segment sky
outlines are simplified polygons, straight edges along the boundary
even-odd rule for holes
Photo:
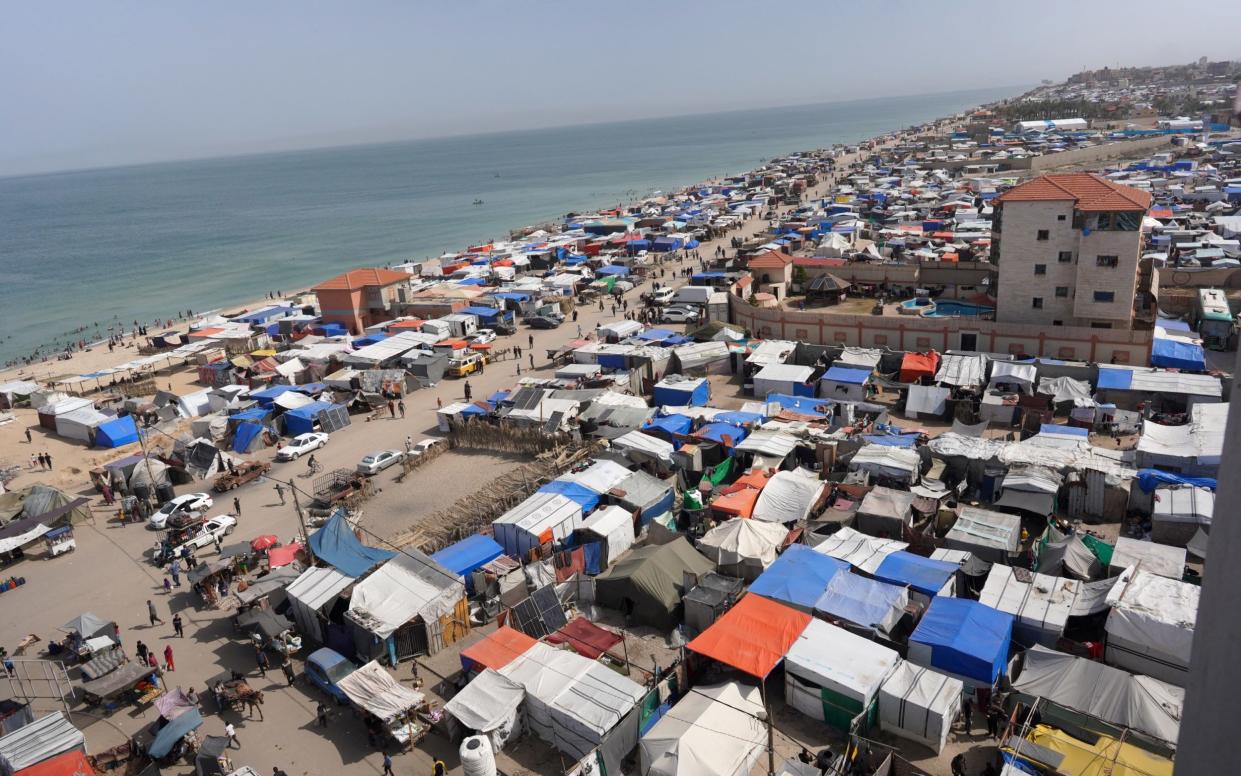
[[[1086,67],[1171,64],[1241,56],[1234,33],[1241,28],[1241,1],[1196,1],[1176,16],[1180,34],[1167,34],[1167,1],[1053,0],[1037,3],[802,0],[594,3],[529,0],[370,0],[346,3],[322,0],[108,0],[40,0],[5,3],[0,10],[0,175],[498,131],[1003,86],[1032,85],[1045,78],[1059,80]]]

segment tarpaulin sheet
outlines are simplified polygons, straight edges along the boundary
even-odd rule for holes
[[[764,679],[784,657],[811,621],[812,616],[757,595],[746,595],[708,629],[687,645],[689,650],[713,659],[760,679]]]
[[[398,718],[422,704],[425,698],[423,693],[401,685],[394,677],[377,662],[372,660],[338,681],[337,686],[356,705],[385,722]]]
[[[744,487],[738,490],[717,497],[710,505],[712,509],[725,514],[746,518],[750,518],[761,491],[754,488]]]
[[[899,378],[901,382],[914,382],[924,377],[933,377],[938,369],[940,357],[936,351],[930,351],[926,353],[906,353],[903,357],[901,365]]]
[[[186,711],[169,722],[165,727],[161,728],[148,748],[148,754],[154,758],[160,758],[166,756],[172,749],[186,734],[202,725],[204,721],[197,707]]]
[[[1153,342],[1150,362],[1152,366],[1177,369],[1196,372],[1201,372],[1206,370],[1204,350],[1202,346],[1179,339],[1156,337]]]
[[[535,639],[509,626],[503,625],[480,641],[468,647],[461,652],[462,667],[467,671],[489,668],[498,670],[526,651],[536,643]]]
[[[1137,476],[1138,485],[1143,492],[1150,493],[1161,485],[1187,485],[1215,490],[1217,486],[1217,479],[1204,477],[1189,477],[1162,470],[1148,468],[1139,470]]]
[[[763,707],[759,688],[738,682],[694,687],[640,739],[640,771],[645,776],[731,776],[749,773],[765,749],[766,727],[760,720]]]
[[[468,729],[489,735],[494,745],[503,741],[496,741],[493,732],[511,725],[516,721],[519,707],[525,697],[525,691],[520,685],[491,669],[485,669],[445,704],[445,710],[456,718]],[[506,739],[512,734],[511,730],[501,738]]]
[[[95,772],[91,767],[84,753],[76,750],[53,757],[16,772],[16,776],[95,776]]]
[[[913,647],[920,645],[929,649],[930,667],[973,680],[987,686],[992,685],[1003,670],[1008,654],[1013,624],[1013,616],[973,601],[937,595],[932,602],[910,639],[910,658],[923,665],[924,652]]]
[[[830,581],[826,589],[815,605],[816,611],[868,628],[875,628],[884,632],[890,632],[902,615],[908,602],[908,593],[904,588],[850,573],[836,574]]]
[[[936,596],[954,576],[960,568],[958,564],[935,560],[902,550],[887,555],[879,565],[874,574],[878,579],[896,585],[907,585],[917,591],[930,596]]]
[[[375,566],[395,556],[395,552],[366,546],[357,538],[342,511],[337,511],[320,529],[311,534],[309,542],[315,557],[331,565],[348,576],[359,577]]]
[[[548,636],[545,641],[555,644],[567,644],[581,655],[590,659],[596,659],[622,641],[622,637],[595,624],[582,617],[578,617]]]
[[[849,566],[845,562],[814,551],[804,545],[793,544],[750,585],[750,592],[788,604],[807,612],[812,611],[833,577],[842,572],[849,573]]]
[[[549,482],[539,488],[539,492],[559,494],[579,505],[583,513],[587,513],[593,510],[599,503],[599,495],[584,486],[574,482],[557,479]]]
[[[762,490],[753,510],[753,515],[755,519],[784,523],[805,519],[822,494],[825,485],[814,472],[804,469],[798,469],[794,471],[782,471],[773,476]]]

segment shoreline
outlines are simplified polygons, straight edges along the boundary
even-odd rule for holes
[[[86,342],[85,349],[73,349],[69,358],[62,358],[64,350],[51,351],[41,359],[30,363],[15,363],[0,367],[0,381],[21,380],[48,382],[54,378],[78,375],[111,368],[138,357],[133,318],[120,325],[121,343],[115,351],[106,350],[110,339],[94,332],[80,340]],[[166,329],[174,329],[207,315],[228,311],[250,311],[279,300],[293,298],[309,293],[310,287],[283,294],[275,298],[269,296],[238,303],[220,306],[208,311],[194,311],[191,306],[181,309],[192,311],[194,315],[169,318],[158,317],[150,321],[139,321],[139,325],[147,327],[150,335]],[[916,125],[899,127],[849,143],[839,143],[824,147],[795,150],[760,160],[760,166],[773,158],[797,154],[821,154],[833,148],[883,143],[912,132],[914,137],[942,131],[945,124],[953,120],[953,116],[941,116]],[[752,171],[755,167],[737,173],[721,173],[667,190],[663,194],[677,194],[714,181]],[[521,232],[564,223],[563,216],[508,229],[503,239]],[[999,103],[995,101],[963,108],[958,114],[972,112]],[[641,197],[618,204],[629,206],[641,201]],[[130,359],[117,357],[122,354],[133,353]],[[591,208],[583,208],[581,212],[592,212]],[[75,332],[66,332],[63,336],[69,336]]]

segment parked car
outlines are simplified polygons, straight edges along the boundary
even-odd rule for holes
[[[470,352],[459,356],[455,356],[449,360],[447,372],[450,376],[455,377],[462,378],[481,370],[482,366],[485,362],[484,357],[478,353]]]
[[[494,330],[484,328],[477,331],[470,337],[471,341],[477,344],[487,344],[496,340],[497,334]]]
[[[148,526],[153,529],[161,530],[167,527],[169,519],[175,514],[181,513],[200,512],[210,508],[213,504],[213,499],[206,493],[199,492],[178,496],[167,502],[151,515],[148,521]]]
[[[412,446],[408,454],[411,458],[420,456],[435,447],[446,443],[443,439],[428,438],[419,441]]]
[[[356,465],[356,472],[367,475],[374,475],[402,460],[406,456],[404,452],[396,450],[382,450],[367,455]]]
[[[310,432],[296,436],[286,445],[278,449],[276,456],[277,460],[286,461],[295,460],[305,454],[323,447],[329,439],[329,434],[321,432]]]
[[[325,647],[314,651],[306,660],[304,670],[305,677],[316,687],[333,698],[339,704],[348,704],[349,697],[338,687],[338,683],[356,670],[356,666],[347,658],[334,650]]]
[[[644,295],[646,299],[657,305],[662,305],[671,302],[676,293],[674,289],[667,287],[663,287],[651,291]]]
[[[660,321],[666,323],[673,323],[696,322],[699,317],[699,309],[685,306],[670,306],[662,309],[660,315]]]
[[[533,316],[524,320],[526,325],[535,329],[555,329],[560,325],[561,321],[547,316]]]
[[[182,557],[184,548],[194,550],[203,548],[213,544],[217,538],[222,539],[233,532],[237,524],[237,519],[230,515],[222,515],[208,519],[191,537],[174,548],[172,552],[174,557]]]

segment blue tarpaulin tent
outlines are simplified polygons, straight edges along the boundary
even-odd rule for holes
[[[490,537],[476,534],[453,544],[433,554],[431,558],[455,574],[463,576],[467,590],[472,595],[472,572],[503,554],[503,548]]]
[[[126,415],[96,426],[95,446],[103,448],[114,448],[129,444],[138,442],[139,438],[137,429],[132,416]]]
[[[389,335],[377,331],[355,339],[352,342],[353,347],[360,348],[375,344],[388,338]]]
[[[492,323],[498,320],[504,312],[495,308],[476,306],[468,306],[459,311],[458,313],[475,315],[482,322],[486,324]]]
[[[1217,479],[1205,477],[1188,477],[1156,469],[1139,469],[1137,479],[1140,489],[1146,493],[1151,492],[1161,485],[1184,485],[1193,486],[1215,490],[1217,486]]]
[[[877,568],[874,575],[877,579],[897,585],[906,585],[919,592],[929,596],[936,596],[960,569],[959,564],[935,560],[905,551],[897,551],[886,556]]]
[[[653,390],[653,401],[656,406],[703,406],[710,400],[710,390],[709,383],[704,379],[691,380],[687,379],[678,381],[665,380],[656,384]]]
[[[676,414],[653,418],[642,426],[643,431],[662,433],[667,435],[688,434],[692,424],[692,420],[689,416]]]
[[[1175,339],[1156,337],[1153,342],[1151,358],[1150,362],[1152,366],[1179,369],[1187,371],[1202,372],[1206,371],[1205,358],[1203,346]]]
[[[630,270],[626,267],[619,265],[606,265],[596,270],[596,275],[601,275],[624,276],[630,274]]]
[[[1127,390],[1131,388],[1133,374],[1132,370],[1125,368],[1100,368],[1098,372],[1097,389],[1100,390],[1110,389],[1121,390]]]
[[[921,432],[919,432],[904,434],[866,434],[861,436],[866,442],[883,446],[906,448],[913,448]]]
[[[668,329],[656,328],[648,330],[636,335],[637,338],[646,341],[656,342],[664,340],[675,335],[675,331]]]
[[[711,440],[729,447],[734,447],[746,438],[749,434],[748,430],[729,423],[712,422],[704,425],[695,432],[694,436]]]
[[[240,422],[262,422],[266,420],[270,414],[270,410],[259,407],[254,407],[239,411],[230,415],[229,420]]]
[[[806,612],[812,612],[832,579],[837,573],[849,573],[849,564],[800,544],[793,544],[750,585],[749,592],[787,604]]]
[[[251,452],[251,446],[256,438],[262,434],[264,427],[262,424],[253,422],[243,422],[238,425],[234,433],[232,448],[232,452],[243,453]]]
[[[984,686],[992,686],[1004,669],[1010,646],[1013,623],[1013,616],[975,601],[944,596],[939,596],[933,600],[910,639],[909,658],[911,662],[971,680]]]
[[[848,384],[862,385],[871,377],[871,370],[866,369],[836,366],[831,366],[823,376],[822,379]]]
[[[204,721],[198,709],[189,708],[178,715],[157,732],[148,749],[148,754],[154,758],[161,758],[169,754],[174,746],[189,732],[196,729],[202,725]]]
[[[343,510],[337,510],[322,527],[310,535],[309,540],[310,547],[315,557],[334,567],[343,574],[354,578],[359,577],[375,566],[395,556],[396,552],[366,546],[357,538],[345,517]]]
[[[253,391],[248,394],[248,398],[256,400],[260,406],[270,408],[274,400],[284,393],[295,389],[295,386],[287,385],[276,385],[269,388],[257,391]]]
[[[284,428],[286,433],[293,436],[314,431],[314,421],[320,413],[336,406],[330,403],[316,401],[301,407],[288,411],[283,415],[284,421]]]
[[[584,516],[599,505],[599,495],[587,488],[575,482],[556,479],[549,482],[538,489],[539,492],[559,494],[579,505]]]
[[[907,595],[903,588],[850,573],[836,574],[829,582],[827,588],[815,605],[816,611],[865,627],[891,627],[899,617],[896,611],[903,610],[908,601]]]

